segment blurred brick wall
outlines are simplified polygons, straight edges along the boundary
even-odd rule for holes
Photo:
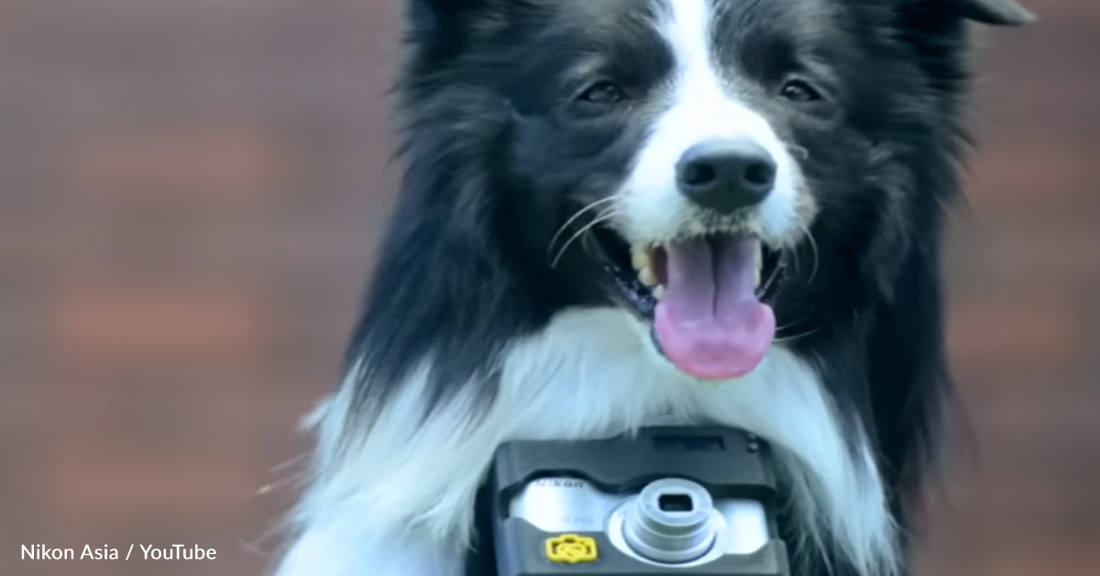
[[[970,208],[956,220],[951,267],[951,352],[969,427],[971,453],[956,466],[946,498],[940,498],[932,524],[926,574],[938,576],[1097,576],[1100,570],[1100,368],[1100,181],[1100,4],[1094,0],[1034,0],[1023,2],[1041,15],[1039,26],[988,33],[982,68],[981,147],[971,167]]]
[[[262,537],[288,500],[285,489],[258,496],[260,488],[287,476],[279,466],[307,448],[294,429],[298,418],[330,387],[393,189],[386,92],[398,54],[395,27],[400,0],[6,0],[0,7],[0,573],[21,576],[229,575],[259,574],[274,543]],[[1100,575],[1100,351],[1100,198],[1094,191],[1100,176],[1100,4],[1090,0],[1032,0],[1045,22],[1032,29],[992,33],[985,56],[983,148],[972,169],[972,209],[959,220],[952,256],[952,347],[978,459],[961,461],[936,508],[925,573],[938,576]],[[124,546],[131,543],[197,543],[220,551],[215,563],[31,563],[18,561],[19,544]]]

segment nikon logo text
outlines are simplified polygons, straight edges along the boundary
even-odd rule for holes
[[[579,489],[586,488],[586,483],[580,480],[566,479],[543,479],[535,482],[534,485],[539,488],[556,488]]]

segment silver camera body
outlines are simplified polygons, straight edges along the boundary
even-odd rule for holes
[[[743,431],[723,428],[647,428],[629,437],[583,442],[516,442],[505,445],[496,455],[493,476],[493,528],[498,576],[535,576],[569,574],[573,576],[675,574],[682,576],[788,576],[787,548],[778,537],[774,511],[776,488],[768,447]]]
[[[650,482],[639,493],[626,495],[604,492],[586,480],[567,477],[552,477],[532,481],[510,504],[510,517],[522,519],[541,531],[549,533],[604,533],[616,549],[640,562],[682,569],[706,564],[724,555],[747,555],[762,549],[769,540],[768,522],[763,503],[747,499],[713,499],[708,490],[696,482],[683,478],[666,478]]]

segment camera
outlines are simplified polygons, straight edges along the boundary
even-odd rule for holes
[[[765,442],[741,430],[715,427],[653,427],[616,438],[587,441],[517,441],[504,444],[495,455],[491,483],[494,546],[498,576],[632,576],[670,574],[685,576],[789,576],[786,546],[778,536],[775,517],[776,485],[771,453]]]

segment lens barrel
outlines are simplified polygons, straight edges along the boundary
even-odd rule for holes
[[[714,509],[712,497],[703,486],[685,479],[663,479],[651,483],[645,487],[627,511],[623,533],[626,543],[638,554],[652,561],[671,564],[687,563],[702,557],[713,547],[718,529],[714,521]]]

